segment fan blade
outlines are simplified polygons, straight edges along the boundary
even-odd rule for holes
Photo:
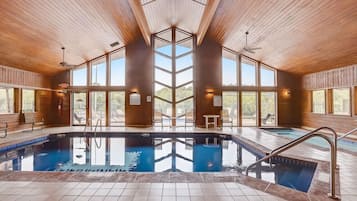
[[[263,48],[260,47],[252,47],[247,49],[254,50],[259,50]]]
[[[250,49],[249,49],[245,47],[242,49],[250,53],[254,54],[255,52]]]
[[[76,65],[69,64],[65,62],[60,62],[62,63],[58,63],[63,67],[68,68],[74,68],[78,66]]]

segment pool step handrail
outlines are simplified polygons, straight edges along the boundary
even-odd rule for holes
[[[275,149],[271,151],[269,155],[273,153],[277,150],[281,149],[282,147],[287,146],[296,142],[296,141],[300,141],[300,140],[305,138],[307,136],[312,135],[317,132],[323,130],[327,130],[331,132],[334,138],[334,145],[336,149],[336,162],[337,160],[337,144],[338,136],[337,134],[332,128],[328,127],[321,127],[307,133],[300,137],[294,140],[290,141],[290,142]],[[269,162],[270,166],[272,166],[272,161],[270,157]],[[336,165],[337,167],[337,164]]]
[[[100,129],[102,132],[102,121],[101,119],[97,119],[97,120],[94,130],[94,140],[95,144],[98,149],[101,147],[102,143],[102,139],[100,137],[100,143],[98,144],[96,135],[97,137],[97,132],[98,124],[100,125]]]
[[[336,154],[337,150],[336,143],[336,139],[334,143],[329,137],[323,134],[318,133],[314,130],[307,134],[278,148],[273,152],[262,158],[258,160],[254,163],[250,165],[246,168],[246,175],[248,175],[249,169],[264,161],[266,161],[279,154],[305,141],[313,137],[320,137],[328,142],[330,146],[330,193],[327,195],[331,198],[335,199],[339,199],[337,195],[336,194],[336,165],[337,161]],[[318,129],[315,130],[318,130],[327,129],[333,131],[333,133],[337,135],[335,131],[333,129],[326,127],[322,127]]]
[[[357,130],[357,128],[355,128],[349,131],[343,135],[337,138],[337,140],[340,140],[356,132]]]
[[[4,122],[5,126],[6,127],[0,128],[0,131],[3,131],[4,132],[4,136],[0,136],[0,138],[6,138],[8,133],[8,123],[6,122]]]

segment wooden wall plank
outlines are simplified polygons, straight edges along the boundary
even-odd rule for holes
[[[352,98],[351,103],[353,107],[352,108],[356,109],[354,106],[355,102],[357,101],[353,93],[357,84],[357,64],[352,65],[340,68],[306,75],[302,77],[303,83],[303,93],[300,101],[303,103],[302,118],[302,125],[307,127],[316,128],[323,126],[328,126],[340,132],[346,132],[353,129],[357,127],[357,117],[355,111],[353,110],[351,115],[344,115],[322,114],[316,114],[312,113],[311,91],[319,89],[327,89],[344,87],[351,88],[352,95],[351,96]],[[326,101],[327,107],[332,112],[331,94],[329,89]]]

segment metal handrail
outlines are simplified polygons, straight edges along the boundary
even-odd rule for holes
[[[321,127],[319,128],[318,128],[309,132],[302,136],[294,140],[271,151],[269,155],[273,153],[277,150],[281,149],[283,147],[287,146],[296,142],[296,141],[300,141],[300,140],[305,138],[306,136],[313,135],[317,132],[321,130],[327,130],[331,131],[332,134],[334,138],[334,145],[336,149],[336,153],[335,157],[337,162],[337,139],[338,135],[337,134],[332,128],[328,127]],[[270,158],[269,161],[270,166],[272,166],[272,162]],[[337,163],[336,166],[335,168],[337,168]]]
[[[0,138],[6,138],[8,133],[8,123],[7,122],[3,123],[5,124],[5,127],[1,129],[0,130],[0,131],[4,131],[4,136],[0,136]]]
[[[330,157],[331,155],[330,164],[330,192],[328,196],[335,199],[339,197],[336,196],[336,185],[335,187],[336,181],[336,160],[337,162],[336,154],[337,150],[336,149],[336,143],[332,142],[330,138],[325,135],[317,133],[316,132],[316,131],[305,135],[304,136],[299,138],[299,140],[295,140],[285,145],[280,147],[274,151],[274,152],[260,159],[246,168],[246,175],[248,175],[248,171],[253,167],[257,165],[257,164],[267,160],[285,151],[297,145],[310,138],[315,137],[320,137],[326,140],[330,145],[330,153],[331,151]],[[320,130],[324,128],[328,127],[326,127],[320,128]]]
[[[100,124],[100,128],[102,131],[102,120],[100,119],[98,119],[95,126],[94,131],[94,141],[96,145],[97,148],[100,148],[102,144],[102,140],[100,137],[100,143],[98,146],[98,143],[96,139],[97,130],[98,124],[99,122]]]
[[[356,132],[357,130],[357,128],[356,128],[352,130],[337,138],[337,140],[340,140]]]

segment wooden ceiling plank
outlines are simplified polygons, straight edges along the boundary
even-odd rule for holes
[[[197,33],[197,45],[200,45],[202,42],[207,32],[208,28],[211,23],[217,9],[220,2],[220,0],[208,0],[208,2],[204,10],[199,27]]]
[[[129,4],[133,13],[135,17],[140,30],[145,41],[148,46],[151,44],[151,39],[150,41],[151,35],[151,34],[147,20],[142,6],[140,0],[129,0]]]

